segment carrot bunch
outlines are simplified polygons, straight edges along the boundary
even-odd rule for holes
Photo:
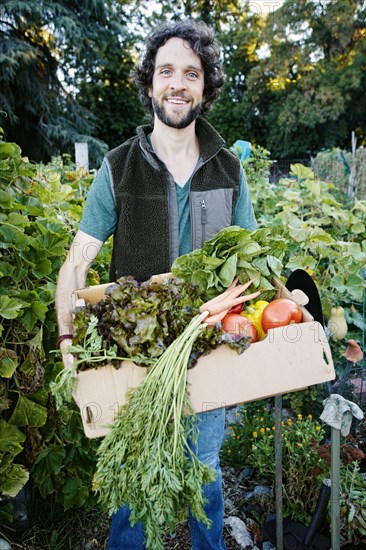
[[[228,288],[223,292],[214,298],[203,304],[200,308],[200,313],[208,312],[208,314],[204,321],[207,324],[215,324],[221,322],[228,312],[235,306],[254,299],[258,297],[262,291],[262,289],[246,295],[242,295],[244,291],[250,287],[254,280],[253,278],[244,284],[237,285],[239,279],[237,276]]]

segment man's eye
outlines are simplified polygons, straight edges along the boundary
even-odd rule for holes
[[[160,74],[165,75],[170,75],[171,73],[172,72],[168,69],[165,69],[161,70]]]
[[[187,73],[188,78],[195,79],[198,77],[197,73],[193,72],[188,72],[190,73]]]

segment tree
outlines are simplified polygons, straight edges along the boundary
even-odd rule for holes
[[[100,157],[106,147],[102,141],[91,137],[98,121],[92,113],[78,102],[73,84],[73,77],[83,66],[83,75],[86,76],[87,68],[97,63],[97,49],[95,45],[109,37],[114,37],[126,20],[122,16],[122,4],[108,0],[63,0],[57,1],[7,0],[3,5],[0,21],[1,42],[0,51],[0,108],[5,114],[2,124],[8,139],[18,142],[26,154],[35,160],[46,160],[53,154],[68,149],[76,141],[88,141],[95,157]]]
[[[77,97],[79,103],[90,111],[98,122],[94,135],[107,144],[109,148],[115,147],[133,135],[136,127],[144,121],[145,111],[138,97],[138,93],[130,78],[134,63],[131,53],[136,38],[125,33],[118,38],[97,44],[98,62],[94,67],[88,69],[88,75],[79,81]]]
[[[366,63],[366,44],[365,3],[360,0],[325,0],[321,1],[303,0],[297,2],[287,0],[267,21],[263,37],[268,45],[268,55],[252,70],[249,77],[248,88],[253,94],[257,94],[258,113],[265,121],[263,144],[277,157],[308,155],[324,147],[345,146],[349,143],[352,130],[356,130],[361,140],[366,138],[366,107],[363,99],[366,82],[364,67]]]
[[[259,62],[258,52],[262,44],[263,39],[261,38],[264,22],[262,17],[251,13],[248,2],[243,8],[240,16],[236,17],[228,28],[224,27],[219,34],[219,39],[223,46],[223,58],[226,81],[219,99],[215,105],[214,109],[209,118],[210,122],[218,129],[229,145],[233,144],[238,138],[258,143],[258,139],[260,139],[263,125],[261,119],[257,115],[258,106],[256,94],[250,93],[248,86],[248,78]]]

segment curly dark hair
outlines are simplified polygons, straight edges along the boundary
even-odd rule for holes
[[[149,110],[152,115],[153,112],[152,101],[148,94],[149,88],[151,88],[155,66],[155,60],[158,49],[166,43],[170,38],[177,37],[182,39],[189,43],[192,49],[200,58],[204,73],[204,100],[201,109],[200,114],[207,114],[212,107],[214,102],[220,94],[220,90],[224,83],[224,75],[220,58],[220,44],[216,38],[213,30],[202,21],[197,21],[188,19],[181,22],[166,22],[158,26],[147,38],[145,44],[145,50],[143,58],[136,66],[132,74],[134,80],[139,90],[140,98],[142,102]]]

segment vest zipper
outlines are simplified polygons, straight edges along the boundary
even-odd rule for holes
[[[200,199],[201,211],[201,215],[202,235],[202,246],[201,244],[202,247],[206,239],[206,234],[207,214],[207,208],[206,203],[204,199]]]

